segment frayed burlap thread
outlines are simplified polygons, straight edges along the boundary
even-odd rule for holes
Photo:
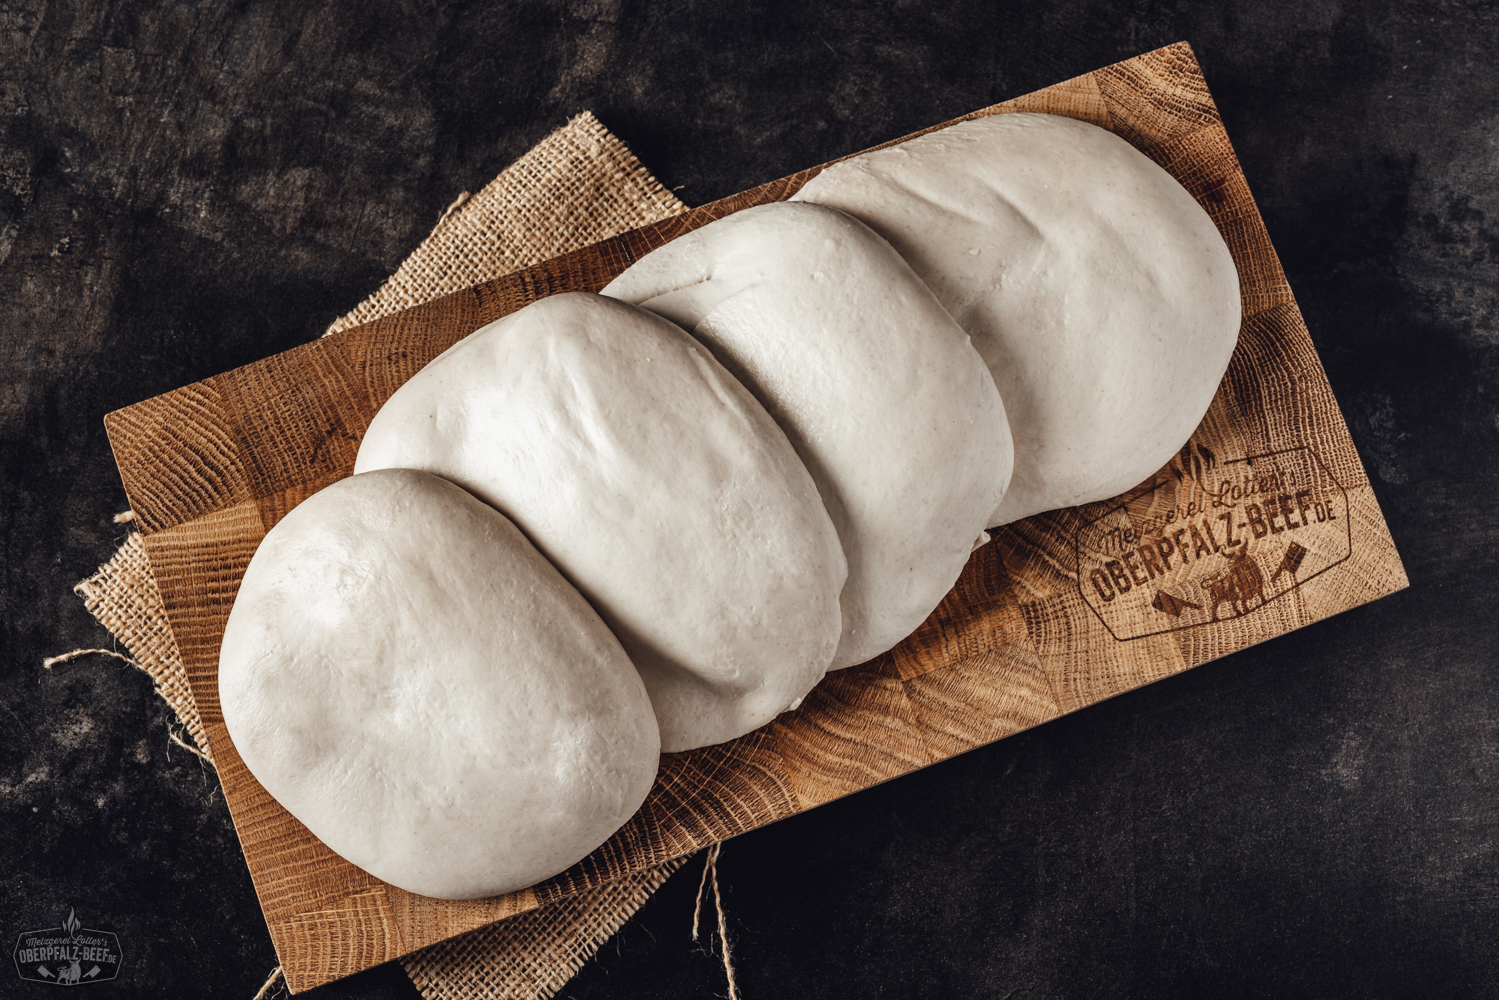
[[[201,753],[211,764],[212,758],[204,728],[188,684],[187,674],[166,617],[166,613],[140,533],[131,532],[114,556],[91,577],[79,583],[73,590],[84,598],[86,609],[118,640],[130,650],[135,664],[152,678],[157,692],[171,707]]]
[[[687,210],[591,113],[583,112],[534,147],[474,196],[458,198],[429,235],[377,292],[330,326],[328,333],[350,328]],[[426,1000],[545,1000],[555,995],[594,953],[646,900],[682,861],[674,861],[438,944],[401,959],[403,965]],[[126,647],[206,756],[209,747],[141,537],[132,532],[111,560],[75,588],[94,617]]]

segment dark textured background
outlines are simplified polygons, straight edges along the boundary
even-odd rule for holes
[[[729,843],[720,864],[744,997],[1467,997],[1499,995],[1499,517],[1499,232],[1498,13],[1492,3],[1184,2],[872,3],[564,2],[478,4],[0,0],[0,942],[0,996],[52,997],[50,986],[21,983],[7,963],[16,933],[55,924],[74,905],[85,924],[119,932],[127,966],[102,995],[250,998],[276,962],[213,774],[166,741],[170,714],[143,674],[103,657],[42,671],[43,656],[110,641],[70,591],[123,537],[109,517],[126,505],[100,421],[105,412],[309,340],[381,282],[461,190],[475,190],[569,115],[590,108],[693,205],[1179,39],[1194,44],[1413,581],[1409,591]],[[565,991],[567,997],[709,997],[726,991],[716,961],[687,941],[696,867],[671,882]],[[321,996],[416,997],[393,964],[317,992]]]

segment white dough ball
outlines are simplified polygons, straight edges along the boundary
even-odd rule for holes
[[[816,481],[848,558],[848,579],[841,595],[843,630],[833,667],[848,667],[884,652],[915,629],[952,588],[1011,477],[1012,451],[1004,404],[970,339],[888,244],[860,222],[820,206],[778,203],[743,210],[678,238],[640,259],[604,289],[604,294],[642,305],[689,329],[753,392],[784,430]]]
[[[656,709],[664,750],[675,751],[733,740],[796,704],[825,675],[840,634],[838,595],[847,571],[839,541],[814,485],[785,436],[751,395],[695,339],[653,314],[601,296],[570,293],[545,298],[472,334],[438,357],[398,390],[377,413],[360,447],[355,469],[418,468],[449,478],[508,515],[589,600],[619,638],[644,679]]]
[[[971,120],[836,164],[805,185],[794,199],[831,206],[862,220],[891,243],[968,333],[988,364],[1003,397],[1014,436],[1015,478],[989,523],[1006,523],[1035,513],[1113,497],[1145,480],[1167,462],[1196,429],[1217,390],[1236,343],[1240,320],[1239,280],[1231,255],[1210,218],[1178,181],[1124,140],[1101,128],[1063,117],[1016,112]]]
[[[268,792],[332,850],[380,879],[420,895],[459,899],[492,896],[529,886],[574,864],[613,834],[641,805],[658,771],[659,738],[647,693],[619,643],[585,601],[502,515],[450,483],[421,472],[391,469],[338,481],[297,506],[265,536],[246,571],[223,635],[218,682],[224,719],[239,755]]]

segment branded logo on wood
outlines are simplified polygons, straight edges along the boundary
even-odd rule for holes
[[[84,928],[71,907],[67,916],[58,927],[23,932],[17,940],[13,955],[18,974],[22,979],[68,986],[110,980],[117,976],[121,965],[121,951],[117,935],[113,932]]]
[[[1350,558],[1352,538],[1348,495],[1313,450],[1306,447],[1225,460],[1200,444],[1189,443],[1156,487],[1134,495],[1083,526],[1076,536],[1080,594],[1117,640],[1126,640],[1204,626],[1251,615]]]

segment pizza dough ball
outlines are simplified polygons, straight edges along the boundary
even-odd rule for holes
[[[420,895],[458,899],[491,896],[526,887],[574,864],[613,834],[641,805],[658,771],[659,737],[647,693],[619,643],[585,601],[505,517],[452,484],[421,472],[389,469],[336,482],[297,506],[265,536],[245,574],[223,635],[218,683],[224,719],[239,755],[268,792],[332,850],[380,879]]]
[[[831,206],[861,219],[890,242],[973,339],[1003,395],[1014,438],[1015,480],[988,523],[1002,524],[1043,511],[1112,497],[1144,481],[1164,465],[1196,429],[1214,396],[1233,352],[1240,323],[1240,295],[1234,261],[1210,218],[1178,181],[1124,140],[1091,124],[1049,115],[1016,113],[971,120],[836,164],[805,185],[794,199]]]
[[[595,295],[568,293],[543,299],[474,333],[438,357],[397,391],[376,415],[360,447],[355,471],[397,467],[424,469],[458,483],[509,516],[588,599],[613,629],[639,670],[656,709],[664,750],[677,751],[734,739],[795,705],[825,675],[840,634],[838,594],[848,570],[836,534],[811,478],[783,434],[752,396],[690,335],[649,312]]]
[[[755,395],[783,428],[817,483],[848,558],[848,579],[842,593],[843,631],[833,667],[858,664],[890,648],[915,629],[951,589],[1004,491],[1011,473],[1012,451],[1004,405],[990,375],[964,333],[889,245],[863,224],[821,206],[780,203],[750,208],[691,232],[643,257],[604,289],[604,294],[640,304],[691,330]]]

